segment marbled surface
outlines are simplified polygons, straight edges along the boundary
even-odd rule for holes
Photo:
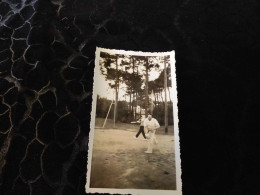
[[[92,86],[95,51],[96,46],[108,48],[144,51],[161,51],[176,50],[177,79],[179,100],[180,133],[181,143],[184,194],[219,195],[219,194],[250,195],[259,190],[259,161],[256,160],[259,155],[259,130],[259,117],[252,113],[259,112],[259,96],[257,92],[260,82],[260,74],[256,69],[259,65],[259,7],[256,0],[239,1],[179,0],[163,1],[155,0],[14,0],[1,0],[0,5],[0,157],[1,194],[84,194],[85,178],[87,158]]]

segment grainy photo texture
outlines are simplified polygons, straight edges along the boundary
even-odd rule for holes
[[[175,70],[175,63],[174,52],[154,53],[113,50],[97,48],[96,56],[91,123],[89,146],[88,166],[86,192],[91,193],[97,192],[102,193],[139,194],[173,194],[177,195],[181,194],[181,177],[179,144],[178,129],[177,96]]]

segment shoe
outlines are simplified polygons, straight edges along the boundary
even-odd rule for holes
[[[142,140],[146,141],[149,139],[145,138]]]
[[[132,137],[135,139],[137,139],[137,137],[135,136]]]
[[[153,152],[147,151],[144,152],[147,153],[151,153]]]

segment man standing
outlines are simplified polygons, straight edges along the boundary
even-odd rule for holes
[[[155,136],[155,133],[156,131],[160,126],[158,122],[154,117],[153,119],[151,114],[150,114],[147,116],[149,117],[144,120],[144,128],[145,128],[147,132],[148,130],[149,137],[148,135],[149,139],[147,152],[146,150],[145,153],[152,153],[153,147],[154,142],[156,145],[158,142]]]
[[[145,117],[141,116],[140,121],[140,125],[138,133],[133,137],[136,139],[137,139],[140,134],[141,132],[144,138],[144,140],[148,140],[147,139],[145,135],[144,128],[144,118]]]

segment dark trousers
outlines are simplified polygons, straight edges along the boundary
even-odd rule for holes
[[[141,132],[143,136],[146,140],[146,138],[144,130],[144,126],[140,126],[138,133],[136,135],[137,138],[140,134]]]

